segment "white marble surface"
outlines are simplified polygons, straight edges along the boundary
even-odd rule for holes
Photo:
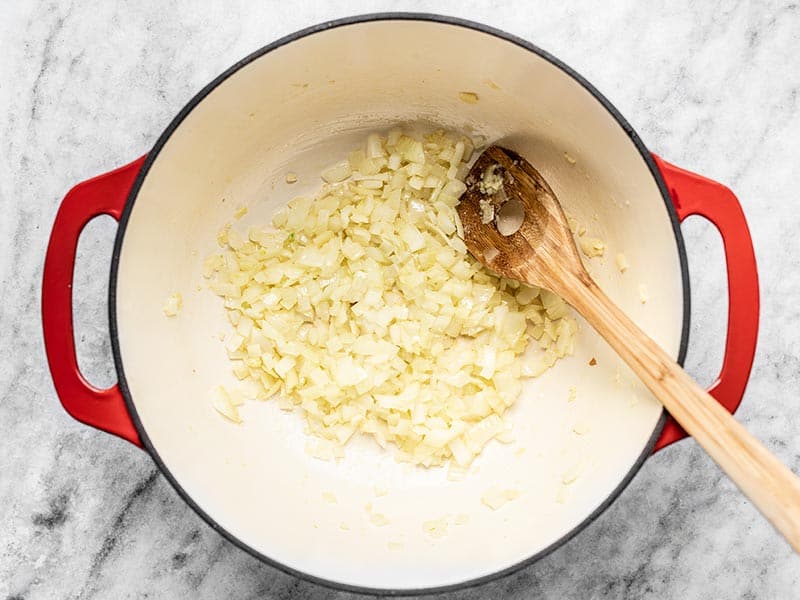
[[[348,596],[295,579],[258,562],[215,534],[179,499],[145,453],[124,442],[80,425],[63,413],[50,382],[40,335],[39,294],[44,250],[55,210],[69,185],[141,155],[192,94],[237,59],[284,34],[329,18],[382,10],[415,10],[445,13],[478,20],[527,38],[574,66],[611,99],[653,149],[671,161],[727,183],[738,193],[750,222],[760,265],[762,288],[761,340],[753,375],[739,418],[793,469],[800,472],[800,405],[797,399],[800,358],[797,182],[800,151],[800,8],[791,2],[686,3],[625,1],[604,8],[583,2],[566,9],[542,2],[258,2],[74,2],[31,0],[0,5],[0,368],[0,599],[105,598],[343,598]],[[651,458],[621,498],[591,526],[556,552],[518,574],[451,597],[586,599],[615,598],[793,598],[800,587],[800,561],[692,441],[685,441]],[[712,381],[719,367],[724,327],[724,279],[720,246],[707,224],[685,224],[694,288],[689,369],[700,381]],[[113,226],[108,219],[91,224],[82,241],[77,277],[79,346],[85,371],[100,385],[114,381],[106,328],[105,295]]]

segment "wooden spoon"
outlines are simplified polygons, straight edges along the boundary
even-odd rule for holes
[[[785,538],[796,552],[800,552],[800,480],[741,425],[604,294],[584,268],[561,206],[551,188],[534,167],[514,152],[497,146],[491,146],[479,157],[466,178],[467,187],[457,208],[464,228],[464,242],[475,258],[500,275],[551,290],[573,306],[605,339],[641,379],[675,419],[698,442]]]

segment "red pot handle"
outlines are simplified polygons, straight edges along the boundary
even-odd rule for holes
[[[140,447],[142,444],[117,383],[104,391],[93,386],[83,377],[78,367],[74,340],[72,302],[72,282],[78,239],[85,225],[94,217],[105,214],[119,220],[131,188],[144,162],[144,156],[130,164],[78,184],[69,191],[59,207],[52,230],[45,259],[42,294],[42,311],[45,348],[55,389],[65,410],[77,420],[123,438]]]
[[[719,402],[733,414],[741,402],[751,370],[756,348],[759,313],[759,294],[757,268],[752,241],[743,211],[736,197],[730,189],[721,184],[675,166],[653,155],[655,161],[666,184],[680,221],[691,215],[699,215],[710,221],[718,230],[722,237],[728,276],[728,323],[723,364],[718,378],[708,391]],[[656,451],[687,436],[686,432],[669,416],[662,433],[655,446]]]

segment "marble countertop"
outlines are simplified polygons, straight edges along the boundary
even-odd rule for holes
[[[185,102],[210,79],[241,57],[284,34],[327,19],[364,12],[402,10],[439,12],[481,21],[531,40],[573,66],[611,99],[654,151],[675,163],[728,184],[737,192],[749,220],[760,266],[762,297],[760,344],[750,384],[738,418],[789,466],[800,473],[800,332],[797,185],[800,148],[800,9],[796,3],[774,1],[729,3],[618,2],[601,10],[590,3],[558,9],[545,2],[416,1],[280,2],[68,2],[31,0],[0,5],[0,293],[0,507],[0,599],[245,598],[340,598],[351,597],[288,576],[258,562],[217,535],[177,496],[147,455],[127,443],[79,424],[62,411],[49,378],[40,332],[39,299],[44,250],[55,211],[70,185],[142,155]],[[692,441],[684,441],[650,458],[620,499],[580,535],[536,564],[502,580],[448,597],[585,599],[626,598],[791,598],[800,590],[800,560]],[[693,290],[691,342],[686,366],[700,382],[711,383],[720,367],[725,322],[725,281],[720,242],[708,224],[694,219],[685,224]],[[106,277],[114,231],[110,218],[92,222],[81,240],[76,278],[78,346],[84,373],[101,387],[114,382],[106,315]]]

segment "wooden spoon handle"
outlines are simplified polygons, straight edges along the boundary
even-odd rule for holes
[[[574,280],[564,283],[563,295],[607,341],[641,379],[675,419],[707,452],[784,537],[796,552],[800,553],[800,478],[787,468],[704,390],[672,359],[605,295],[591,279],[576,276]]]

